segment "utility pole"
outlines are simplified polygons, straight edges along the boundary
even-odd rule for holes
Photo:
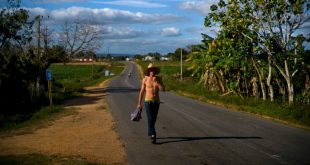
[[[41,35],[40,35],[41,17],[39,14],[35,19],[36,19],[37,23],[37,53],[39,61],[40,61],[40,41]]]
[[[48,46],[47,47],[48,43],[48,29],[46,24],[45,26],[43,35],[44,47],[44,53],[47,54],[47,50]],[[48,17],[49,19],[49,16]]]
[[[90,49],[90,52],[92,56],[92,79],[94,79],[94,53],[92,49]]]
[[[182,79],[183,75],[182,77],[183,73],[183,71],[182,67],[183,69],[182,64],[183,66],[182,61],[182,47],[181,50],[181,56],[180,61],[181,65],[180,72],[181,72],[180,77],[182,81]]]
[[[43,35],[44,45],[44,51],[46,54],[47,50],[47,41],[48,43],[47,38],[47,33],[48,29],[46,25],[44,31]]]
[[[40,42],[41,36],[40,32],[41,24],[41,15],[39,15],[35,17],[35,21],[37,21],[37,37],[36,35],[37,39],[37,54],[36,54],[37,56],[35,60],[37,60],[36,62],[39,64],[41,60],[40,49]],[[39,85],[40,81],[39,83],[40,78],[41,77],[37,76],[36,84],[34,88],[34,92],[37,97],[39,95],[38,90],[39,92],[39,87],[40,83]],[[39,76],[40,72],[39,69],[37,72],[39,73],[37,73]]]

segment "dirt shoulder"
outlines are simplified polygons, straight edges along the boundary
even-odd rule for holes
[[[0,156],[10,155],[31,154],[36,154],[61,157],[77,157],[84,160],[88,163],[103,164],[127,164],[124,148],[116,131],[115,124],[106,103],[106,95],[104,91],[105,83],[98,85],[100,86],[86,88],[86,93],[81,97],[70,100],[65,103],[65,107],[75,112],[69,115],[60,118],[51,122],[48,126],[23,134],[0,136]]]

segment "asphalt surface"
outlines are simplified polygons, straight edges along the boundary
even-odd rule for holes
[[[295,165],[304,164],[310,164],[310,131],[305,130],[282,124],[266,119],[240,112],[225,109],[191,99],[179,96],[169,92],[160,92],[161,104],[156,124],[157,138],[157,144],[151,144],[151,140],[147,135],[147,120],[145,111],[143,108],[142,120],[138,122],[134,122],[130,120],[130,114],[137,106],[139,88],[141,83],[136,66],[131,63],[127,63],[125,70],[111,81],[107,87],[108,103],[122,141],[124,144],[129,164],[134,165],[165,165],[178,164],[176,165],[203,164],[219,165],[227,164],[231,165],[254,164],[291,164]],[[127,76],[129,72],[132,72],[132,77]]]

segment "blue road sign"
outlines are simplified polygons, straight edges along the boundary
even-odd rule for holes
[[[50,69],[46,69],[46,78],[48,81],[52,80],[52,73]]]

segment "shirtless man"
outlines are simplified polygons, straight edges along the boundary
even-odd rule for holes
[[[145,77],[142,81],[142,83],[139,95],[137,108],[140,110],[142,109],[142,99],[145,92],[145,97],[144,102],[147,115],[148,123],[148,136],[150,136],[153,144],[157,143],[156,142],[156,137],[155,124],[157,117],[158,112],[160,103],[159,92],[159,90],[164,91],[165,91],[165,88],[162,82],[161,78],[156,76],[159,72],[159,68],[155,67],[152,63],[150,63],[146,72],[146,76]]]

